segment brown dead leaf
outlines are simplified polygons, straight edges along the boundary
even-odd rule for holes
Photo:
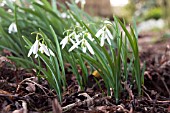
[[[5,105],[2,111],[5,112],[9,112],[11,109],[11,105],[7,105],[6,107]]]
[[[11,113],[24,113],[24,109],[22,108],[18,110],[15,110]]]
[[[95,108],[99,111],[101,111],[105,113],[107,112],[106,108],[107,110],[107,106],[98,106]]]
[[[12,56],[12,55],[11,51],[7,50],[8,49],[3,49],[3,55],[8,56]]]
[[[62,113],[62,109],[57,99],[55,97],[52,101],[52,105],[53,113]]]
[[[20,101],[22,101],[23,113],[27,113],[28,109],[27,110],[27,105],[26,101],[22,100]]]
[[[11,93],[0,89],[0,94],[2,94],[11,95]]]
[[[3,64],[1,63],[5,61],[6,62],[12,63],[11,60],[10,60],[7,58],[3,56],[0,56],[0,64]]]
[[[13,95],[11,93],[0,89],[0,94],[5,95]],[[8,97],[11,99],[13,99],[13,97],[11,96]]]
[[[27,82],[26,83],[28,86],[26,88],[27,91],[31,92],[35,92],[36,89],[35,84]]]
[[[24,107],[17,110],[15,110],[11,113],[28,113],[27,105],[26,101],[22,100],[19,101],[22,101],[22,107]]]

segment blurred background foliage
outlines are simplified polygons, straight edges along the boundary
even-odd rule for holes
[[[161,18],[165,20],[167,24],[166,25],[170,26],[170,13],[168,13],[170,6],[170,0],[100,0],[100,2],[97,0],[86,0],[86,4],[84,8],[85,12],[86,12],[91,15],[94,16],[109,17],[107,18],[113,19],[113,15],[115,15],[121,18],[123,18],[128,22],[126,23],[132,22],[133,17],[137,18],[136,19],[136,22],[139,22],[151,19],[155,19],[157,20]],[[62,3],[61,2],[65,4],[68,2],[71,2],[71,0],[57,0],[57,7],[62,10],[63,10],[62,6],[58,3]],[[29,0],[22,0],[20,1],[25,1],[25,3],[28,3]],[[47,0],[50,2],[52,2],[52,0]],[[0,4],[2,1],[3,0],[0,0]],[[21,0],[17,0],[15,1],[19,1]],[[79,6],[81,5],[79,2]]]
[[[168,13],[170,6],[170,0],[100,0],[100,2],[97,0],[86,0],[85,11],[91,15],[95,16],[106,17],[111,19],[112,21],[113,19],[113,15],[115,15],[119,17],[120,18],[124,18],[127,24],[128,23],[132,23],[134,17],[136,20],[137,24],[142,22],[145,21],[152,19],[156,20],[163,19],[166,26],[164,27],[166,28],[170,28],[170,13]],[[59,1],[64,3],[65,1],[69,2],[71,0],[59,0]],[[80,4],[79,5],[80,7]]]
[[[139,19],[137,20],[141,20],[144,21],[142,20],[154,19],[158,19],[163,18],[168,19],[168,15],[169,16],[167,12],[168,10],[169,4],[169,0],[129,0],[129,2],[127,6],[125,6],[126,11],[127,10],[129,9],[131,13],[132,14],[128,16],[135,16]]]

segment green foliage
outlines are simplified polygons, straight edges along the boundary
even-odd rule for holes
[[[6,49],[10,50],[14,55],[8,58],[17,61],[18,65],[24,67],[30,68],[31,67],[37,69],[37,72],[41,72],[44,78],[46,78],[50,85],[56,92],[60,101],[62,101],[62,92],[66,90],[67,85],[66,80],[66,76],[64,64],[68,62],[71,66],[71,70],[76,77],[79,86],[82,91],[87,84],[89,72],[88,71],[86,61],[90,67],[98,71],[103,79],[107,90],[107,94],[110,95],[113,93],[117,103],[120,97],[120,92],[123,91],[121,81],[126,81],[130,78],[128,76],[130,72],[133,74],[133,80],[130,80],[132,84],[135,79],[138,90],[139,96],[141,93],[141,86],[143,82],[143,78],[140,70],[140,66],[138,48],[137,35],[131,26],[131,33],[126,28],[126,27],[119,19],[115,17],[114,22],[106,21],[101,21],[97,22],[91,17],[82,10],[78,8],[74,2],[70,3],[66,3],[69,8],[67,11],[66,5],[60,4],[63,12],[66,13],[66,17],[62,17],[62,12],[53,4],[56,3],[56,0],[52,0],[52,5],[46,0],[42,0],[41,3],[36,2],[36,0],[32,0],[27,4],[21,2],[22,5],[18,5],[13,3],[9,3],[5,6],[11,9],[13,13],[7,12],[5,8],[0,8],[0,47]],[[14,22],[17,28],[17,33],[8,33],[8,29],[9,25]],[[30,52],[36,56],[27,57],[28,52]],[[82,73],[79,73],[78,66],[82,71]],[[131,63],[127,62],[127,59],[131,59]],[[123,31],[120,30],[120,26],[122,27]],[[62,41],[62,50],[60,45]],[[39,43],[33,43],[37,41]],[[122,65],[124,68],[122,71]],[[45,66],[41,64],[45,64]]]
[[[158,19],[163,17],[163,12],[161,8],[152,8],[148,10],[144,13],[144,18],[145,20],[152,19]]]

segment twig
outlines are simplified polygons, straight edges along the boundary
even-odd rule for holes
[[[19,96],[15,94],[16,95],[6,94],[0,94],[0,96],[5,97],[12,97],[22,99],[22,97],[19,97]]]
[[[149,95],[150,94],[146,93],[142,88],[142,90],[149,99],[151,101],[153,101]]]
[[[18,92],[20,88],[22,83],[29,79],[36,78],[34,77],[29,77],[31,78],[27,78],[23,80],[19,83],[17,88],[16,91],[17,92]]]
[[[170,100],[162,101],[158,100],[155,102],[160,103],[170,103]]]
[[[129,113],[130,111],[124,108],[125,107],[121,105],[117,105],[119,106],[116,106],[118,112],[120,112]]]
[[[95,99],[99,96],[97,95],[96,95],[92,98],[90,98],[86,100],[78,102],[73,103],[68,105],[64,107],[62,107],[62,111],[65,112],[73,108],[74,107],[83,105],[86,106],[92,106],[94,103],[94,99]]]
[[[43,89],[47,89],[45,90],[49,91],[47,88],[31,80],[32,79],[36,77],[29,77],[31,78],[27,78],[20,82],[18,85],[16,92],[18,92],[20,88],[21,84],[27,81],[28,82],[30,82],[36,85],[43,91],[45,95],[47,95],[46,91]]]
[[[121,83],[124,84],[125,88],[129,94],[129,96],[130,96],[132,100],[130,106],[130,111],[127,112],[132,113],[133,113],[133,107],[132,102],[135,103],[135,101],[133,93],[126,81]]]
[[[131,104],[129,113],[133,113],[133,108],[132,104]]]
[[[129,96],[130,96],[132,100],[134,100],[134,96],[132,91],[127,83],[128,82],[122,82],[123,85],[124,83],[125,88],[129,94]]]
[[[90,98],[90,99],[85,100],[81,102],[76,102],[68,105],[64,107],[62,107],[63,112],[67,111],[71,109],[76,106],[80,106],[85,104],[92,105],[93,103],[94,98]]]
[[[160,77],[167,91],[170,97],[170,91],[166,83],[165,82],[163,77]]]
[[[0,83],[1,87],[5,84],[6,86],[6,84],[12,87],[16,87],[17,85],[14,83],[8,83],[8,81],[4,79],[2,80],[0,80]]]

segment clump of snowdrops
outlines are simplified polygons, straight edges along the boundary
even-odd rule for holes
[[[127,81],[129,73],[132,73],[132,78],[131,83],[132,85],[134,79],[137,86],[139,96],[141,93],[141,87],[143,83],[143,75],[140,69],[140,65],[138,47],[137,35],[131,26],[130,33],[126,28],[126,27],[118,18],[114,17],[114,22],[107,20],[97,21],[87,14],[82,10],[85,4],[85,0],[76,0],[76,3],[73,0],[72,3],[67,3],[68,10],[64,4],[58,3],[61,9],[59,11],[56,5],[57,1],[56,0],[52,0],[51,4],[45,0],[40,1],[38,0],[28,0],[28,2],[10,2],[7,0],[4,4],[0,9],[0,34],[1,38],[0,45],[1,48],[6,49],[12,52],[14,56],[10,57],[13,60],[17,61],[18,66],[27,67],[25,68],[31,67],[37,69],[37,75],[44,74],[41,76],[48,80],[50,85],[56,92],[60,101],[62,101],[62,92],[64,92],[67,86],[65,69],[64,64],[68,62],[71,66],[71,70],[76,77],[76,78],[81,90],[83,90],[87,83],[89,74],[96,69],[104,81],[105,85],[107,89],[107,95],[111,95],[111,97],[113,93],[117,103],[120,97],[120,93],[123,89],[121,82]],[[86,61],[91,68],[91,72],[89,73],[85,63]],[[77,69],[78,64],[82,71],[81,76]],[[81,2],[81,9],[75,4]],[[45,69],[42,65],[43,61],[46,66]],[[128,63],[127,59],[132,59]],[[60,11],[62,8],[62,12]]]

